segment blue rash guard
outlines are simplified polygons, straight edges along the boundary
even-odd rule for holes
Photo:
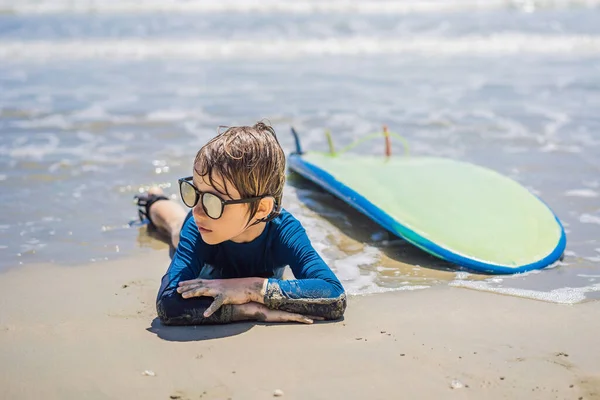
[[[343,315],[346,305],[346,298],[343,286],[312,246],[301,223],[288,212],[282,209],[281,214],[266,224],[265,228],[259,236],[251,242],[243,243],[228,241],[213,245],[206,244],[202,239],[191,213],[185,219],[180,236],[180,242],[162,282],[157,299],[157,307],[158,315],[162,323],[168,325],[188,325],[214,323],[226,323],[233,320],[233,309],[231,305],[224,305],[216,312],[208,318],[203,318],[203,313],[213,301],[213,297],[197,297],[185,299],[176,290],[180,281],[196,279],[219,279],[257,277],[268,278],[264,303],[269,308],[276,309],[329,319],[338,319]],[[297,280],[281,280],[283,270],[288,264]]]

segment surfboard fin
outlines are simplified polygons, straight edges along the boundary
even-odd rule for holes
[[[300,143],[299,136],[294,127],[291,127],[291,132],[294,137],[296,147],[296,151],[293,153],[291,154],[296,154],[301,155],[305,153],[302,150]]]
[[[386,157],[390,157],[391,155],[391,141],[390,136],[387,125],[383,125],[383,131],[385,139],[385,153]]]
[[[331,132],[328,128],[325,132],[325,136],[326,135],[329,147],[330,154],[331,156],[335,156],[336,154],[332,137]]]

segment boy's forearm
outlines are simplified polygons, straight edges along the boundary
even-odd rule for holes
[[[254,302],[238,305],[232,305],[232,317],[231,322],[238,321],[248,321],[252,320],[263,321],[266,319],[265,310],[268,310],[265,305]]]
[[[264,305],[252,302],[239,305],[233,305],[229,304],[221,306],[214,314],[207,318],[202,315],[213,299],[207,297],[190,299],[183,299],[177,294],[160,297],[157,303],[157,313],[162,323],[166,325],[193,325],[216,324],[226,324],[232,322],[239,321],[256,320],[260,318],[260,307],[267,308]]]
[[[317,316],[329,320],[335,320],[342,317],[346,308],[346,293],[342,290],[338,290],[331,285],[324,281],[312,279],[308,280],[302,280],[280,281],[272,279],[268,281],[264,298],[264,304],[270,308],[304,315]]]

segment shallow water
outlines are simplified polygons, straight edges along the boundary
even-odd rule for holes
[[[600,296],[600,1],[449,1],[351,2],[345,1],[263,2],[227,1],[214,5],[204,2],[77,2],[49,1],[0,2],[0,199],[4,207],[0,224],[0,269],[41,262],[80,264],[155,251],[165,251],[167,246],[147,234],[145,227],[129,227],[128,222],[137,218],[132,195],[156,183],[175,196],[176,178],[189,174],[195,151],[223,125],[250,124],[264,117],[272,122],[287,153],[293,149],[290,124],[299,129],[305,149],[326,149],[325,128],[331,129],[338,148],[386,124],[409,141],[412,154],[446,156],[487,166],[516,179],[540,197],[558,214],[567,231],[568,242],[565,260],[552,269],[510,277],[479,276],[458,271],[389,235],[366,218],[296,175],[290,175],[283,204],[304,223],[315,245],[352,293],[424,288],[440,283],[570,304]],[[369,141],[360,151],[382,153],[382,144]]]

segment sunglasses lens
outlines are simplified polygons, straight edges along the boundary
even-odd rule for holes
[[[222,213],[222,208],[223,206],[220,198],[210,193],[204,193],[202,201],[203,206],[206,213],[209,217],[216,219],[220,217]]]
[[[189,182],[183,181],[180,186],[180,192],[182,199],[186,206],[190,207],[190,208],[195,206],[197,202],[197,195],[193,187]]]

